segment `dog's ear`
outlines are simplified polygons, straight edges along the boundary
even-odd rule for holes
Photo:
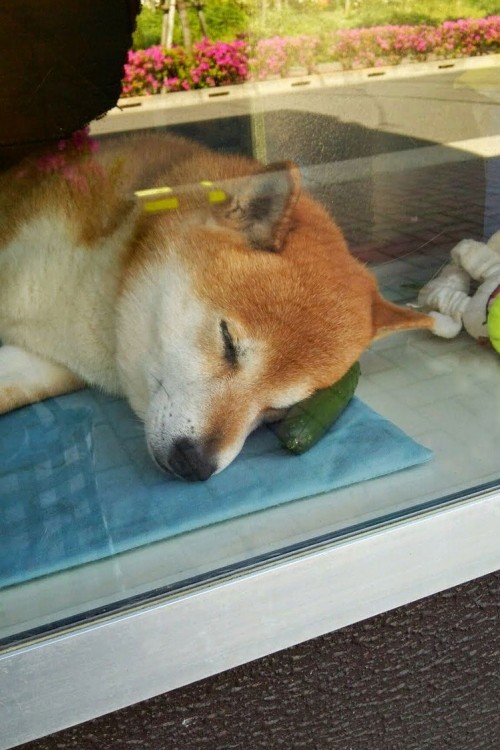
[[[410,308],[402,307],[384,300],[377,292],[373,301],[372,310],[373,332],[373,341],[397,331],[412,329],[432,328],[434,324],[432,317]]]
[[[300,173],[298,167],[291,162],[276,162],[266,167],[261,171],[249,177],[233,181],[228,185],[227,200],[214,208],[218,222],[243,233],[251,246],[257,249],[276,252],[280,251],[290,227],[291,212],[300,192]]]

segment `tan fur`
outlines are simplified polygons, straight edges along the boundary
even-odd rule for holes
[[[0,348],[0,414],[5,413],[29,404],[85,387],[85,383],[66,368],[17,347],[7,345]]]
[[[280,409],[339,379],[372,340],[395,330],[432,327],[433,319],[382,300],[373,275],[348,252],[342,234],[321,206],[300,190],[298,169],[289,163],[265,168],[243,157],[224,157],[174,136],[154,136],[107,142],[93,158],[74,155],[62,173],[42,173],[36,157],[0,179],[2,219],[0,230],[0,338],[67,368],[78,379],[127,396],[134,410],[146,421],[146,435],[151,452],[159,463],[170,467],[172,446],[187,438],[218,471],[233,459],[249,431],[270,411]],[[178,199],[179,209],[148,215],[134,196],[135,191],[170,186]],[[0,404],[22,405],[10,382],[2,384],[2,360],[0,355]],[[227,195],[227,200],[212,206],[201,182],[209,180]],[[51,387],[31,388],[31,401],[68,389],[55,378]],[[221,332],[223,321],[237,350],[236,362],[230,363]]]
[[[81,389],[85,385],[76,377],[68,373],[68,377],[53,381],[48,387],[28,388],[24,388],[19,385],[5,386],[0,389],[0,415],[14,410],[49,398]]]

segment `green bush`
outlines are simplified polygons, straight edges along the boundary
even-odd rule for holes
[[[270,0],[265,18],[262,14],[262,0],[205,0],[204,13],[211,40],[230,41],[248,33],[254,40],[279,36],[317,35],[344,28],[369,27],[390,24],[421,24],[438,25],[444,21],[462,18],[479,18],[498,13],[499,0],[351,0],[351,12],[347,17],[344,12],[344,0],[288,0],[281,11],[274,10]],[[160,43],[163,13],[145,7],[139,15],[133,41],[134,50],[149,48]],[[193,41],[201,40],[202,34],[197,14],[193,7],[188,7],[190,26]],[[181,26],[177,16],[174,31],[174,44],[183,45]]]
[[[253,38],[270,38],[276,35],[293,36],[304,34],[316,34],[346,28],[370,27],[384,25],[421,24],[438,25],[444,21],[465,18],[482,18],[499,13],[499,0],[351,0],[351,12],[346,16],[344,11],[345,5],[344,0],[304,0],[299,4],[298,0],[288,0],[288,7],[280,11],[274,10],[270,1],[269,8],[264,19],[260,10],[260,0],[247,0],[248,22]]]
[[[137,17],[136,24],[136,28],[133,35],[133,50],[146,49],[160,43],[161,38],[162,20],[162,14],[147,7],[143,7],[141,12]]]
[[[248,30],[249,21],[248,16],[243,9],[240,3],[233,0],[208,0],[205,5],[204,12],[205,17],[209,31],[209,35],[212,40],[229,41],[245,34]]]
[[[211,40],[226,41],[232,40],[246,33],[249,25],[249,19],[238,0],[205,0],[203,11]],[[153,10],[144,6],[137,19],[136,28],[133,37],[133,50],[145,49],[160,43],[161,39],[163,11]],[[199,41],[203,36],[197,12],[190,4],[188,10],[189,23],[193,41]],[[181,46],[183,42],[182,31],[177,13],[174,28],[173,42]]]
[[[402,62],[428,60],[430,55],[442,59],[497,53],[500,49],[500,15],[487,18],[447,21],[437,25],[389,25],[364,28],[345,29],[324,33],[320,36],[300,35],[295,37],[279,36],[257,40],[253,46],[243,39],[230,42],[204,40],[194,43],[191,53],[179,46],[169,50],[158,45],[145,50],[129,51],[128,60],[124,67],[122,96],[147,95],[241,83],[251,77],[259,81],[278,76],[287,77],[296,65],[312,73],[323,55],[340,63],[345,70],[398,64]]]
[[[406,24],[413,25],[422,24],[437,25],[445,21],[463,18],[480,18],[498,12],[498,0],[446,0],[446,2],[435,0],[386,0],[382,2],[378,0],[360,0],[357,9],[351,16],[349,26],[355,18],[355,26],[366,27],[387,24]]]

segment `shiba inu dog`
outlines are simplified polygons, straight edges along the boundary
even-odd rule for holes
[[[291,162],[264,166],[246,158],[217,154],[179,137],[154,135],[107,141],[96,151],[71,145],[30,160],[1,176],[0,184],[0,413],[89,385],[126,397],[135,413],[144,421],[147,444],[155,463],[183,478],[204,480],[228,465],[237,455],[251,430],[317,390],[337,381],[375,338],[403,329],[433,327],[432,318],[382,300],[372,274],[349,253],[339,229],[319,204],[301,190],[299,171]]]

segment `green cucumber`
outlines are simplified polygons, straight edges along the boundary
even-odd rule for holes
[[[357,386],[360,374],[359,362],[355,362],[342,378],[330,387],[316,391],[310,397],[290,408],[285,417],[279,422],[269,425],[284,447],[289,451],[295,454],[303,453],[315,445],[342,413],[352,399]]]

